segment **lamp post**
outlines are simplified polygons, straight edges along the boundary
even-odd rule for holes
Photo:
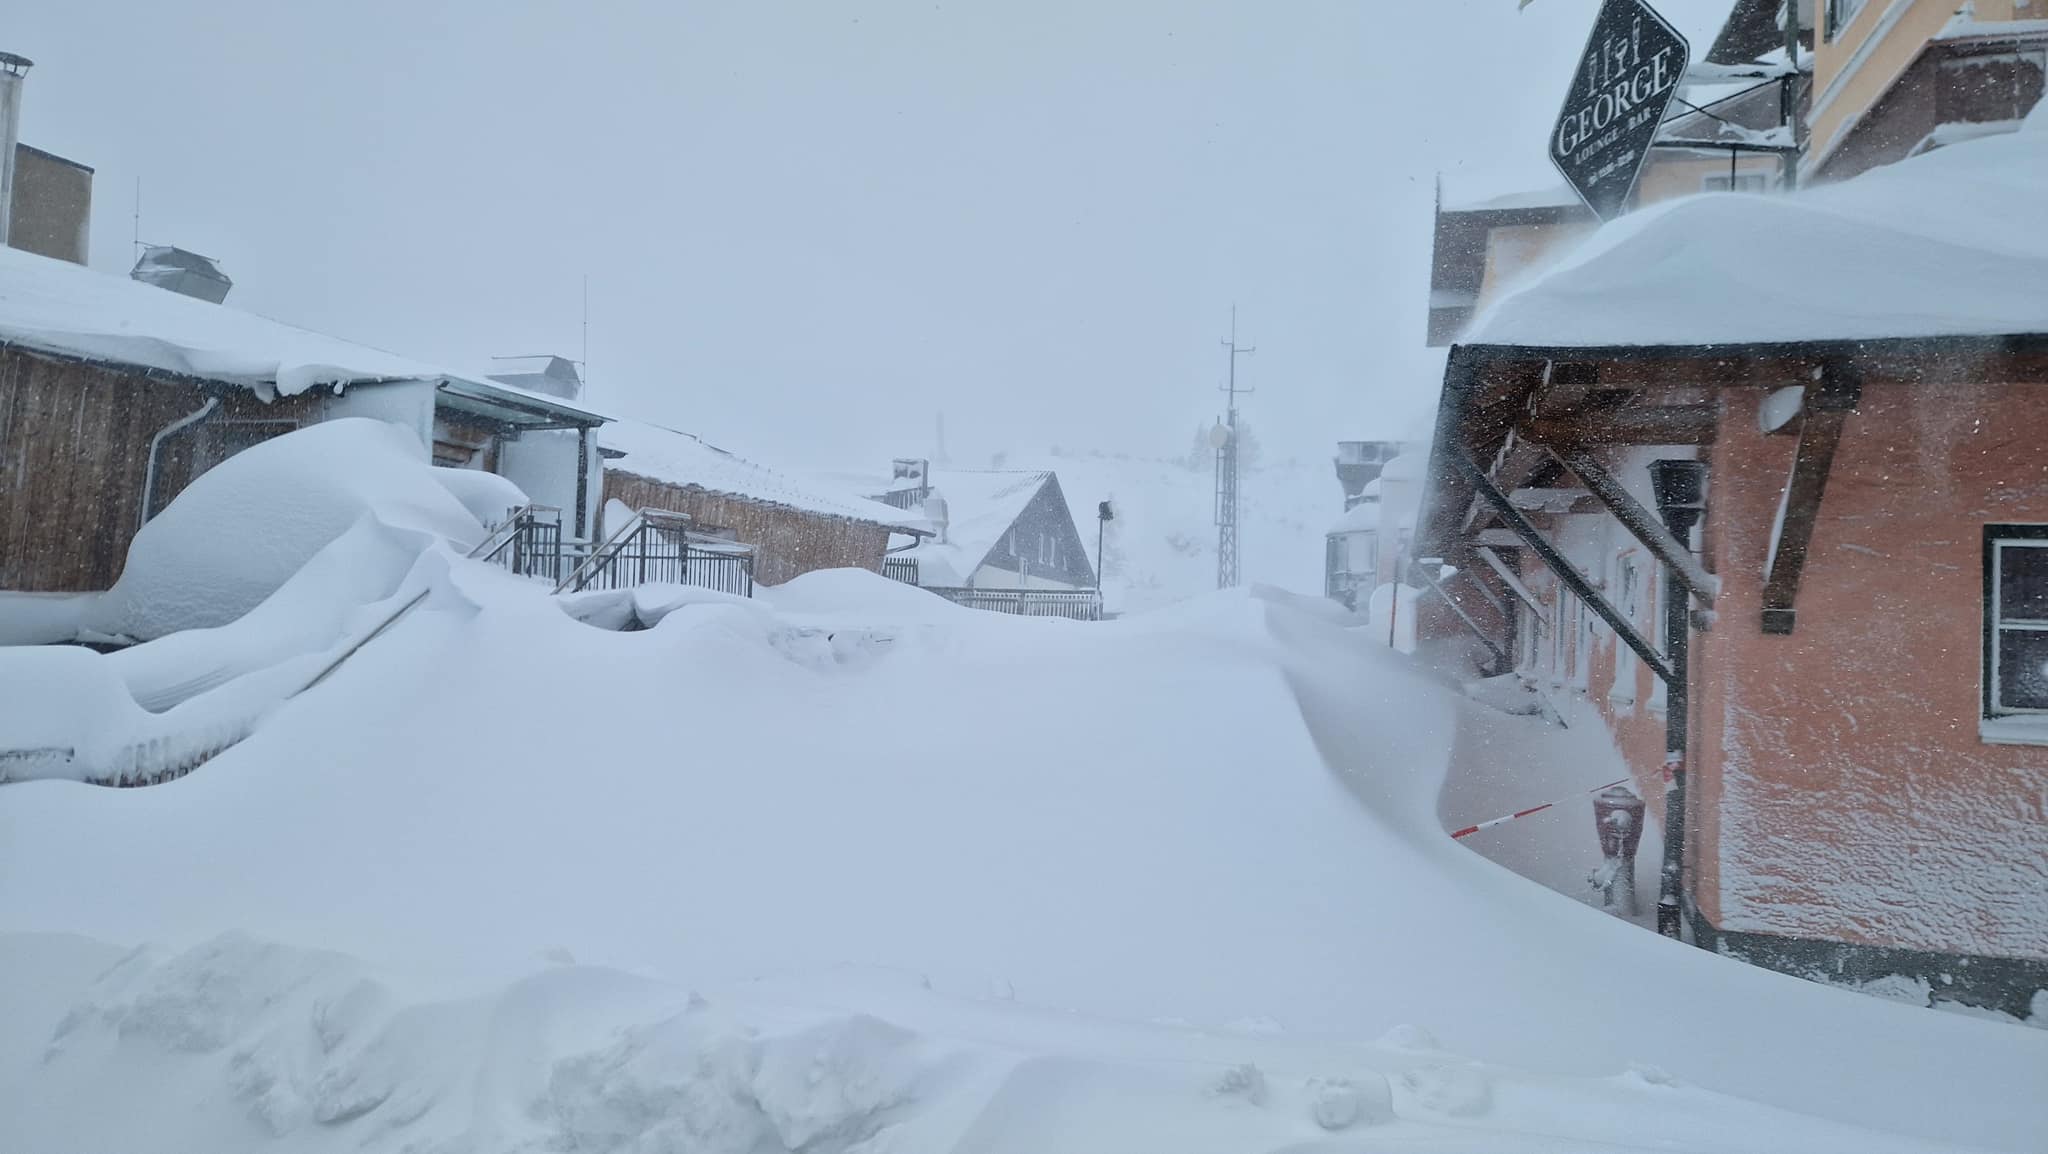
[[[1103,551],[1104,533],[1107,523],[1114,519],[1114,511],[1110,500],[1103,500],[1098,503],[1098,546],[1096,556],[1096,571],[1098,604],[1103,600],[1103,588],[1106,564],[1106,559]]]
[[[1667,685],[1667,726],[1665,764],[1664,851],[1657,908],[1657,932],[1675,939],[1681,936],[1681,882],[1686,811],[1686,756],[1688,741],[1690,596],[1675,568],[1667,564],[1664,575],[1663,604],[1665,615],[1666,659],[1673,673]],[[1705,509],[1706,465],[1701,461],[1665,459],[1650,463],[1651,480],[1660,517],[1674,538],[1689,548],[1690,533]]]

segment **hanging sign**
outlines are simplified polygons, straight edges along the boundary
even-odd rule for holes
[[[1654,138],[1689,64],[1689,47],[1683,36],[1642,0],[1604,0],[1550,139],[1550,155],[1553,163],[1590,210],[1604,222],[1624,213]]]

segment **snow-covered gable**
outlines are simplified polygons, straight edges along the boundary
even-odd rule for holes
[[[920,562],[920,583],[933,586],[964,585],[1055,474],[1045,470],[940,470],[930,476],[931,489],[946,502],[947,522],[943,538],[927,540],[908,553]]]
[[[696,436],[645,422],[622,420],[605,425],[598,435],[600,447],[624,454],[606,467],[665,483],[807,512],[898,528],[923,528],[923,518],[858,496],[831,493],[798,481],[784,473],[709,444]]]
[[[206,302],[146,284],[0,246],[0,342],[54,354],[157,371],[248,388],[263,397],[292,396],[319,386],[337,387],[371,382],[433,380],[491,399],[518,398],[570,416],[600,419],[540,394],[471,377],[363,345],[306,330],[223,305]]]
[[[1706,195],[1665,202],[1608,225],[1504,297],[1474,323],[1472,344],[1580,347],[1746,343],[2048,333],[2048,229],[2041,228],[2039,205],[2048,200],[2048,128],[2038,113],[2017,133],[1961,144],[1880,168],[1848,181],[1778,197]]]

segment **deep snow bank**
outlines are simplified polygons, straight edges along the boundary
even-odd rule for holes
[[[317,553],[369,513],[393,529],[416,531],[447,540],[465,550],[482,537],[482,526],[447,485],[463,485],[464,496],[475,496],[465,477],[444,483],[445,471],[433,469],[410,431],[365,417],[321,422],[251,447],[199,476],[133,538],[121,577],[86,614],[85,626],[101,634],[145,640],[184,630],[224,625],[242,616],[283,585]]]
[[[483,530],[464,502],[486,509],[524,496],[501,479],[483,483],[426,465],[409,431],[356,418],[317,425],[256,446],[202,475],[135,537],[123,575],[108,593],[62,600],[72,631],[152,639],[106,656],[72,646],[0,647],[0,782],[45,776],[126,784],[180,773],[245,736],[269,710],[310,683],[336,658],[443,581],[449,541],[464,545]],[[0,614],[28,605],[47,618],[48,601],[0,603]]]
[[[1712,1094],[1647,1067],[1591,1079],[1533,1075],[1471,1060],[1410,1025],[1369,1044],[1280,1035],[1268,1029],[1135,1025],[1026,1008],[1004,996],[946,997],[903,977],[844,970],[798,983],[752,982],[706,992],[559,957],[513,981],[450,993],[432,992],[351,958],[229,933],[179,951],[121,950],[74,936],[0,933],[0,1016],[14,1027],[0,1035],[0,1142],[22,1150],[313,1150],[686,1151],[697,1154],[975,1150],[987,1154],[1171,1149],[1192,1154],[1318,1148],[1507,1152],[1671,1149],[1659,1136],[1684,1133],[1689,1151],[1756,1149],[1756,1135],[1799,1151],[1931,1149]]]
[[[1358,634],[1275,594],[1219,596],[1099,627],[960,612],[870,627],[858,654],[816,640],[856,630],[863,577],[839,574],[791,591],[791,607],[699,601],[673,607],[647,632],[614,634],[575,621],[551,599],[458,565],[448,582],[465,593],[415,613],[202,772],[167,787],[117,793],[44,782],[0,788],[0,927],[189,946],[228,929],[455,978],[470,1015],[549,956],[685,981],[705,991],[768,990],[738,1021],[768,1039],[793,1004],[881,1019],[847,1030],[907,1063],[910,1098],[873,1116],[892,1126],[929,1110],[954,1120],[975,1150],[1146,1147],[1276,1149],[1316,1139],[1307,1079],[1348,1080],[1381,1060],[1356,1041],[1419,1022],[1452,1053],[1429,1094],[1392,1102],[1402,1120],[1477,1128],[1462,1149],[1550,1149],[1683,1138],[1697,1149],[1870,1149],[1884,1141],[1669,1088],[1676,1083],[1893,1131],[2024,1150],[2047,1125],[2048,1035],[1873,1001],[1750,968],[1651,936],[1503,872],[1446,839],[1435,813],[1458,698]],[[587,1132],[545,1123],[592,1146],[720,1147],[678,1124],[698,1104],[761,1094],[714,1071],[768,1059],[676,1025],[661,1043],[580,1067],[608,1100]],[[398,1030],[386,1046],[430,1071],[390,1082],[505,1085],[496,1047]],[[588,1052],[567,1041],[540,1064],[508,1058],[517,1104],[461,1114],[477,1142],[517,1148],[490,1126],[535,1124],[533,1079]],[[428,1137],[420,1093],[339,1122],[338,1139],[394,1149]],[[123,1039],[30,1073],[36,1102],[144,1059]],[[243,1043],[223,1042],[214,1059],[168,1059],[162,1076],[183,1095],[231,1083]],[[937,1062],[891,1030],[1043,1059],[1026,1069]],[[1580,1078],[1619,1079],[1648,1096],[1604,1112],[1567,1092]],[[1053,1011],[1195,1023],[1183,1032],[1097,1025]],[[891,976],[912,994],[842,989],[846,967]],[[895,1148],[947,1149],[935,1120]],[[1538,1072],[1471,1081],[1469,1062]],[[170,1125],[154,1141],[225,1149]],[[956,1006],[993,993],[1002,1004],[986,1014]],[[829,1075],[839,1042],[810,1044]],[[1323,1058],[1256,1057],[1265,1045]],[[1097,1038],[1118,1038],[1106,1070]]]

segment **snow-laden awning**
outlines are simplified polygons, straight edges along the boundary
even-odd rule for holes
[[[1513,289],[1474,322],[1468,344],[1546,347],[1693,346],[2048,333],[2048,229],[2042,226],[2039,207],[2048,201],[2048,116],[2038,110],[2018,133],[1962,144],[1789,196],[1703,195],[1662,203],[1606,226]]]

